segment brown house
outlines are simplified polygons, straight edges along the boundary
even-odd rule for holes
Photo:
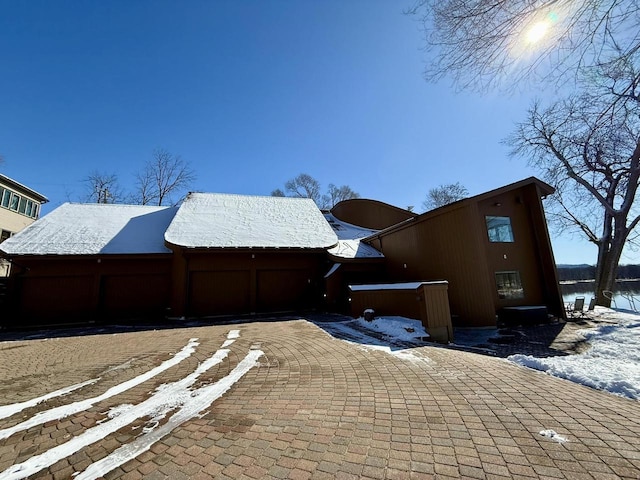
[[[356,199],[342,202],[323,214],[310,199],[193,193],[177,208],[112,205],[65,204],[0,245],[0,255],[11,261],[12,315],[2,315],[2,322],[35,322],[149,316],[198,317],[318,309],[349,312],[350,286],[362,284],[447,281],[451,313],[460,325],[476,326],[495,325],[497,314],[510,307],[535,307],[563,317],[564,313],[541,200],[552,188],[533,177],[420,215],[373,200]],[[412,310],[398,304],[398,312]]]
[[[415,216],[372,234],[361,241],[374,247],[384,255],[384,266],[388,281],[445,280],[449,281],[449,298],[454,324],[469,326],[487,326],[496,324],[496,315],[513,311],[536,312],[530,307],[544,307],[537,310],[544,315],[545,311],[560,317],[565,316],[556,270],[541,199],[553,192],[553,188],[535,178],[531,178]],[[367,222],[372,216],[366,202],[361,201],[349,211],[349,220],[357,223],[358,209],[362,210],[362,216]],[[339,204],[333,213],[339,215],[346,206]]]

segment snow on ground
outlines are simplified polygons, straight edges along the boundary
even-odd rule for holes
[[[258,360],[264,353],[257,349],[251,349],[231,372],[214,383],[193,388],[202,375],[226,359],[231,350],[221,348],[203,362],[190,374],[172,383],[160,385],[148,398],[137,404],[119,404],[107,412],[107,418],[69,440],[10,467],[0,473],[0,480],[19,480],[35,474],[87,446],[101,441],[107,436],[134,423],[138,419],[149,418],[141,434],[134,441],[119,448],[109,455],[90,465],[84,472],[80,472],[76,479],[92,480],[102,477],[107,473],[148,450],[158,441],[185,422],[199,415],[226,392],[252,368],[258,366]],[[190,356],[198,344],[197,339],[191,339],[187,345],[171,359],[140,376],[115,386],[99,397],[53,408],[40,412],[30,419],[16,426],[0,431],[4,439],[25,428],[42,423],[43,418],[47,421],[62,418],[90,408],[98,401],[121,393]],[[230,330],[225,343],[229,347],[239,336],[239,330]],[[34,400],[36,403],[59,395],[61,390]],[[160,427],[160,421],[168,417],[167,421]],[[81,388],[75,385],[66,390]]]
[[[608,323],[591,329],[582,330],[578,332],[588,341],[590,348],[582,354],[557,357],[538,358],[520,354],[511,356],[507,359],[518,364],[545,372],[551,375],[622,396],[634,399],[640,399],[640,314],[626,312],[597,307],[591,318]]]
[[[597,389],[633,399],[640,399],[640,314],[625,311],[596,307],[596,311],[588,313],[589,317],[601,325],[576,332],[588,342],[590,348],[581,354],[541,358],[519,354],[508,357],[511,362]],[[369,323],[363,317],[340,325],[347,329],[352,322],[361,327],[383,335],[391,341],[396,340],[414,342],[428,335],[420,321],[397,316],[395,317],[379,317]],[[488,338],[496,335],[497,329],[456,329],[455,345],[478,345],[486,342]],[[368,348],[388,350],[396,356],[400,351],[393,351],[371,338],[362,335],[357,339]]]
[[[357,324],[364,328],[380,333],[390,338],[403,341],[415,341],[422,337],[427,338],[429,336],[424,327],[420,321],[397,316],[388,316],[384,317],[378,317],[371,321],[368,321],[361,317],[356,320]]]

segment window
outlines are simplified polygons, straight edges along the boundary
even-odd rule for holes
[[[524,293],[520,277],[519,272],[515,271],[504,271],[495,273],[498,296],[501,299],[515,299],[524,298]]]
[[[20,214],[25,214],[26,210],[27,199],[23,197],[20,197],[19,205],[19,209],[18,210]]]
[[[32,211],[30,215],[34,218],[38,218],[39,210],[39,206],[36,202],[35,204],[34,202]]]
[[[489,240],[491,242],[514,242],[513,234],[509,217],[485,216]]]
[[[6,208],[9,208],[11,192],[9,190],[5,189],[2,196],[2,201],[1,205]]]
[[[11,232],[6,230],[0,230],[0,243],[7,239],[11,236]]]
[[[20,198],[17,194],[13,193],[11,194],[10,207],[8,207],[12,210],[17,211],[18,209]]]

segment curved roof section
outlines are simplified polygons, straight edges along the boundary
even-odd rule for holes
[[[163,234],[176,213],[177,208],[130,205],[108,204],[81,204],[65,203],[59,207],[0,244],[0,250],[10,255],[69,255],[114,254],[158,254],[171,252],[163,243]]]
[[[326,221],[313,200],[304,198],[254,196],[226,194],[190,193],[182,204],[166,232],[164,237],[167,243],[188,248],[281,248],[322,249],[334,246],[338,240],[336,235]]]
[[[341,201],[331,209],[331,213],[338,219],[348,223],[370,229],[379,230],[392,226],[417,216],[417,214],[377,200],[365,199],[358,198]]]

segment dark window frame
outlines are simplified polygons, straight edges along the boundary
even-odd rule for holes
[[[495,281],[498,297],[502,300],[509,300],[522,299],[525,297],[520,272],[516,270],[510,270],[508,271],[499,271],[495,272]]]

